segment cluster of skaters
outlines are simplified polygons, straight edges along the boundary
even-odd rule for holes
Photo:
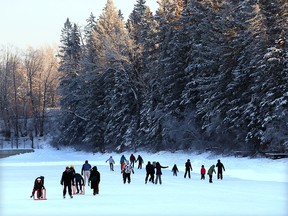
[[[73,193],[76,194],[83,194],[84,196],[85,190],[85,186],[87,183],[89,187],[90,186],[93,191],[93,195],[99,194],[100,174],[100,173],[97,168],[97,166],[93,166],[93,168],[89,163],[87,159],[83,165],[82,164],[81,174],[76,172],[73,165],[69,166],[66,166],[65,170],[62,174],[61,178],[60,183],[63,187],[63,197],[65,200],[67,192],[67,190],[70,197],[71,198],[73,198],[72,191],[72,187],[73,189]],[[35,179],[31,197],[29,198],[40,199],[46,199],[45,194],[46,190],[44,186],[44,176],[40,176]]]
[[[128,161],[124,155],[121,156],[120,161],[121,172],[123,176],[123,183],[125,184],[126,182],[130,183],[131,181],[131,173],[134,174],[134,165],[137,161],[138,163],[138,169],[142,169],[142,165],[144,162],[143,158],[139,155],[138,154],[137,160],[133,154],[132,153]],[[162,166],[159,162],[153,161],[155,162],[148,161],[146,166],[146,170],[145,183],[150,182],[154,184],[158,184],[156,183],[162,184],[162,169],[168,168],[168,166]],[[219,158],[216,164],[217,165],[212,164],[206,173],[206,170],[206,169],[204,165],[201,166],[200,171],[200,178],[201,180],[205,180],[205,175],[207,174],[209,177],[209,183],[213,183],[213,173],[215,173],[216,175],[216,170],[215,170],[217,167],[217,178],[221,180],[223,179],[223,171],[225,171],[225,168],[222,162],[221,162]],[[186,159],[188,160],[185,163],[185,167],[184,178],[191,178],[191,173],[193,170],[192,165],[190,159]],[[175,163],[171,170],[173,174],[173,176],[177,176],[179,172],[178,168],[176,164]],[[113,157],[111,155],[110,157],[106,162],[111,160],[112,159],[114,165],[115,161],[111,158]]]
[[[90,186],[93,191],[93,195],[99,194],[100,174],[96,166],[91,166],[87,159],[83,165],[82,164],[81,174],[76,172],[73,165],[67,166],[62,174],[61,178],[60,183],[63,187],[63,196],[64,200],[68,191],[70,198],[73,198],[72,191],[73,187],[73,194],[85,194],[85,185]],[[126,181],[129,185],[131,182],[131,173],[134,174],[134,169],[135,163],[138,163],[138,169],[142,169],[142,166],[144,162],[143,158],[139,154],[137,159],[132,153],[128,161],[124,155],[121,156],[120,161],[120,165],[121,173],[123,177],[123,183],[126,184]],[[146,170],[145,183],[150,182],[154,184],[162,184],[162,169],[168,168],[168,166],[163,166],[158,162],[154,161],[154,162],[147,161]],[[40,176],[35,179],[33,188],[31,198],[38,199],[46,199],[46,190],[44,186],[44,176]],[[209,183],[213,183],[213,173],[216,173],[216,167],[217,169],[217,177],[219,180],[223,180],[223,171],[225,171],[225,168],[222,162],[218,159],[216,165],[211,165],[206,174],[209,176]],[[192,164],[189,158],[185,163],[185,167],[184,178],[191,178],[191,171],[193,171]],[[110,171],[114,171],[114,167],[115,161],[111,155],[106,161],[106,163],[109,162]],[[201,180],[205,180],[206,170],[205,166],[203,164],[200,169]],[[171,171],[174,177],[179,173],[178,167],[175,163]]]
[[[145,184],[147,184],[147,181],[157,184],[158,180],[161,185],[162,181],[161,177],[162,173],[161,169],[164,168],[168,168],[168,166],[162,166],[159,162],[155,162],[151,163],[149,160],[146,166],[146,171]],[[207,174],[209,177],[209,183],[213,183],[213,173],[215,173],[216,175],[215,167],[217,167],[217,178],[221,180],[223,179],[223,171],[225,171],[225,168],[222,162],[218,159],[216,166],[214,165],[210,166],[210,167],[207,172]],[[190,159],[186,159],[188,160],[185,163],[185,167],[184,178],[189,177],[187,178],[191,178],[191,171],[193,171],[192,165]],[[202,165],[200,169],[200,178],[201,180],[205,180],[206,170],[204,165]],[[176,164],[174,164],[171,171],[173,174],[173,176],[177,176],[179,172],[178,168]],[[156,173],[156,180],[154,183],[154,176]]]

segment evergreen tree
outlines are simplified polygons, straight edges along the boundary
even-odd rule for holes
[[[86,21],[87,21],[87,23],[84,29],[84,33],[85,43],[83,53],[82,63],[83,67],[83,71],[88,72],[95,72],[95,71],[97,67],[97,61],[95,57],[97,56],[97,51],[95,47],[95,44],[94,37],[93,37],[96,26],[95,16],[94,16],[92,12],[89,17]]]
[[[247,21],[249,28],[246,30],[255,38],[250,46],[254,48],[250,49],[250,53],[252,50],[253,60],[249,62],[249,66],[253,68],[250,73],[250,77],[253,81],[252,85],[250,88],[251,102],[246,105],[245,116],[248,122],[248,126],[249,132],[247,133],[246,140],[256,151],[262,151],[270,147],[280,146],[285,140],[287,125],[284,123],[287,119],[287,106],[286,102],[287,98],[285,95],[287,92],[287,65],[284,64],[285,60],[285,47],[281,42],[285,36],[283,33],[287,31],[287,25],[282,26],[284,16],[274,16],[274,14],[284,15],[282,9],[285,3],[281,1],[272,1],[274,0],[263,3],[257,2],[251,5],[252,13],[252,17]]]
[[[103,128],[105,128],[103,132],[103,140],[105,147],[117,149],[121,150],[125,146],[133,145],[132,141],[134,134],[130,132],[135,130],[135,115],[138,104],[137,86],[135,71],[131,62],[132,42],[129,37],[126,29],[124,28],[125,24],[123,19],[119,18],[119,14],[112,0],[108,0],[103,12],[97,21],[93,37],[94,37],[95,45],[97,52],[97,58],[100,72],[103,77],[103,81],[105,88],[103,102],[104,109],[101,113],[104,119],[105,117]]]
[[[74,144],[81,140],[81,136],[83,133],[83,120],[86,120],[81,115],[80,109],[77,109],[82,106],[78,104],[81,103],[81,79],[79,79],[81,71],[81,56],[80,33],[78,28],[76,24],[72,25],[68,18],[67,19],[62,30],[61,39],[62,44],[59,51],[60,63],[59,71],[62,75],[60,85],[60,91],[62,96],[60,101],[61,105],[61,121],[59,121],[61,125],[61,133],[59,143],[68,144]]]
[[[222,152],[237,148],[258,151],[281,148],[287,140],[287,104],[288,98],[287,75],[287,23],[285,19],[287,6],[285,0],[249,1],[244,2],[223,0],[216,1],[204,0],[158,0],[159,6],[154,17],[144,0],[138,0],[125,26],[121,11],[117,11],[112,0],[108,0],[104,9],[98,20],[91,13],[85,28],[85,44],[81,46],[79,30],[67,20],[62,31],[60,53],[61,64],[59,70],[63,74],[61,84],[63,116],[61,120],[62,126],[62,135],[59,140],[65,144],[78,143],[96,151],[114,150],[121,151],[132,148],[145,147],[153,150],[204,149],[210,146],[217,146]]]

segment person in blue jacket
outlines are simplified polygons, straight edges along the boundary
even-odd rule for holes
[[[88,180],[90,176],[91,165],[88,163],[88,160],[86,160],[82,167],[81,171],[81,175],[84,176],[84,185],[86,185],[86,179],[88,182]],[[89,183],[88,184],[89,186]]]
[[[123,172],[123,167],[124,167],[127,160],[125,156],[123,154],[120,159],[120,163],[121,167],[120,166],[121,172],[122,174]]]

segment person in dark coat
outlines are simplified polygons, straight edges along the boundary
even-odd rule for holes
[[[168,166],[162,166],[158,161],[156,164],[156,177],[155,184],[157,184],[159,178],[159,183],[162,184],[162,180],[161,177],[162,173],[161,169],[164,168],[168,168]]]
[[[147,183],[148,179],[149,175],[150,176],[149,181],[151,181],[154,185],[154,181],[155,167],[154,167],[149,160],[146,166],[146,171],[145,184]]]
[[[185,172],[184,177],[185,179],[188,173],[188,177],[191,178],[190,169],[192,171],[193,170],[192,167],[190,160],[189,158],[185,164]]]
[[[139,155],[138,156],[135,162],[138,162],[138,169],[142,169],[142,165],[144,162],[143,158]]]
[[[74,175],[74,179],[76,187],[77,193],[76,191],[77,195],[80,191],[81,193],[83,192],[82,187],[83,186],[85,185],[84,178],[79,173],[75,173]]]
[[[136,159],[134,155],[132,153],[130,156],[130,162],[132,167],[134,168],[134,164]]]
[[[72,172],[68,166],[67,166],[65,171],[63,172],[62,177],[60,183],[62,186],[63,184],[63,198],[65,199],[66,194],[67,190],[68,187],[68,191],[70,198],[73,198],[72,193],[72,189],[71,185],[74,185],[73,178],[74,180],[73,171]]]
[[[173,176],[177,176],[177,172],[179,172],[178,168],[176,164],[175,163],[172,169],[173,175]]]
[[[223,175],[222,171],[224,170],[225,172],[225,168],[224,165],[220,162],[222,161],[218,160],[216,165],[217,169],[217,179],[221,179],[222,180],[223,179]]]
[[[215,166],[216,165],[212,165],[208,170],[207,175],[209,175],[209,183],[213,183],[212,179],[213,175],[213,171],[216,175]]]
[[[42,198],[42,189],[45,189],[44,184],[44,176],[39,176],[41,177],[37,177],[34,182],[34,186],[32,192],[32,196],[31,194],[30,198],[34,197],[35,192],[37,191],[37,197],[38,199]]]
[[[70,170],[73,174],[73,176],[76,172],[74,168],[74,165],[70,165],[70,169],[69,167]]]
[[[93,189],[93,195],[99,194],[99,190],[100,176],[100,172],[98,171],[96,166],[94,166],[91,171],[90,176],[88,181],[92,183],[89,184],[91,185],[91,189]]]

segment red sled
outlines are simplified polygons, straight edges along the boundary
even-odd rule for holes
[[[82,192],[81,190],[78,194],[77,191],[77,189],[75,185],[72,187],[72,191],[73,195],[85,195],[85,187],[86,186],[82,185]]]
[[[40,196],[42,197],[38,196],[38,191],[36,190],[34,195],[33,198],[35,200],[47,200],[46,195],[46,189],[42,189],[42,196]]]

